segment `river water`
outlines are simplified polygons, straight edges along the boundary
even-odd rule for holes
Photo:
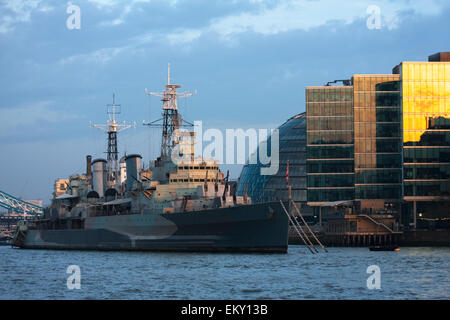
[[[0,299],[450,299],[450,248],[403,248],[396,252],[372,252],[365,248],[328,248],[328,253],[312,254],[303,246],[289,246],[289,254],[227,254],[76,251],[28,250],[0,246]],[[70,265],[79,265],[80,277],[80,289],[68,289],[67,280],[73,273],[65,273]],[[368,289],[367,280],[373,274],[366,271],[370,265],[378,265],[380,289]]]

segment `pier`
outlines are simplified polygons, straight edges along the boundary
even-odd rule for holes
[[[356,215],[344,215],[344,217],[329,219],[327,227],[324,234],[325,242],[332,246],[341,246],[366,247],[376,245],[385,246],[398,245],[402,233],[398,231],[398,225],[395,221],[394,217],[390,215],[371,215],[360,214]]]
[[[356,232],[354,233],[348,233],[337,235],[325,235],[324,240],[328,246],[334,246],[357,247],[384,246],[399,245],[401,233],[389,234],[365,233],[360,233]]]
[[[23,220],[23,215],[0,215],[0,228],[10,230],[13,228],[17,225],[18,221]],[[28,216],[27,215],[26,220],[31,220],[29,221],[36,219],[34,216]]]
[[[398,231],[398,225],[395,221],[395,217],[388,215],[368,215],[361,214],[357,215],[346,215],[339,217],[329,219],[325,228],[321,230],[316,230],[317,237],[326,245],[331,246],[361,247],[398,245],[401,241],[403,233]],[[294,231],[290,229],[289,236],[289,244],[301,244],[294,238]]]
[[[17,224],[21,220],[23,220],[23,216],[15,214],[11,215],[7,214],[9,215],[0,215],[0,245],[4,245],[8,244],[7,240],[11,239],[16,229]],[[36,218],[33,216],[27,216],[26,219],[30,221],[34,220]]]

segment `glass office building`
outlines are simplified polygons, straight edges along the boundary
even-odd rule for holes
[[[353,92],[353,86],[319,86],[306,88],[307,132],[307,168],[308,206],[320,206],[326,203],[341,200],[354,200],[354,157]]]
[[[448,225],[444,222],[450,219],[450,53],[439,53],[429,57],[429,62],[402,62],[393,69],[393,74],[367,75],[355,75],[349,80],[341,80],[343,85],[310,86],[306,88],[306,113],[293,117],[280,127],[280,167],[276,176],[264,176],[260,174],[260,165],[245,165],[238,183],[238,194],[243,195],[246,189],[255,202],[288,198],[286,183],[286,161],[290,160],[290,179],[294,201],[302,204],[304,213],[306,203],[311,209],[335,205],[339,202],[351,202],[357,212],[368,213],[387,212],[395,214],[403,226],[414,225],[426,221],[437,221],[441,225]]]
[[[400,84],[400,75],[353,75],[354,113],[355,179],[355,199],[362,211],[372,211],[383,210],[387,204],[399,208],[399,202],[402,197],[402,150]]]
[[[450,66],[449,53],[441,53],[429,57],[432,62],[403,62],[396,68],[401,76],[401,95],[403,107],[403,146],[404,168],[404,188],[405,212],[410,221],[415,224],[418,215],[428,218],[441,217],[445,215],[449,216],[450,209]],[[440,57],[447,57],[446,61],[441,61]]]
[[[279,169],[276,175],[261,175],[260,169],[264,166],[260,163],[254,164],[246,164],[243,168],[237,184],[237,194],[243,196],[247,189],[247,195],[251,198],[253,202],[260,202],[278,200],[288,200],[288,195],[286,177],[286,172],[287,162],[289,159],[289,182],[291,186],[291,195],[293,200],[303,208],[306,206],[306,117],[304,112],[291,118],[279,127]],[[270,149],[270,138],[267,144],[268,151]],[[304,209],[303,213],[309,214],[308,209]]]
[[[307,146],[308,204],[314,206],[322,206],[331,201],[347,201],[350,197],[357,212],[373,213],[386,211],[396,212],[403,225],[416,225],[418,220],[450,219],[450,53],[439,53],[429,57],[429,62],[403,62],[393,69],[393,74],[381,75],[354,75],[351,81],[345,80],[350,85],[342,87],[337,86],[307,87],[306,92],[307,120]],[[342,90],[347,90],[353,98],[342,100]],[[354,181],[354,195],[342,191],[351,189],[352,172]],[[341,115],[341,105],[342,101],[351,108]],[[352,130],[353,140],[343,130]],[[353,128],[347,123],[351,118],[353,122]]]

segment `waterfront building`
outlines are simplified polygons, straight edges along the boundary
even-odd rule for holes
[[[404,212],[406,217],[412,217],[409,222],[416,225],[419,217],[432,220],[450,216],[450,64],[450,52],[431,55],[428,62],[403,62],[393,70],[401,75],[401,96],[403,107],[403,146],[404,168],[404,195],[405,205]]]
[[[261,167],[265,167],[259,161],[255,164],[245,164],[240,175],[237,185],[237,195],[242,196],[246,193],[251,198],[254,203],[268,201],[273,201],[280,200],[287,201],[289,197],[286,178],[287,161],[289,160],[289,183],[291,186],[291,196],[297,206],[302,208],[302,214],[311,215],[311,210],[306,207],[307,198],[306,179],[306,114],[302,113],[292,117],[279,127],[279,167],[278,172],[274,175],[261,175]],[[268,151],[272,147],[268,138],[267,145]],[[256,152],[259,154],[259,147]]]
[[[360,211],[364,213],[370,213],[384,210],[385,205],[399,208],[398,204],[402,197],[402,151],[401,130],[400,81],[399,75],[354,75],[352,79],[354,100],[354,113],[355,163],[355,201]]]
[[[449,219],[450,195],[450,53],[439,53],[429,57],[429,62],[402,62],[393,69],[393,74],[367,75],[354,75],[350,80],[343,80],[344,86],[331,86],[331,82],[324,86],[306,87],[307,131],[307,175],[308,205],[319,207],[351,202],[353,209],[360,213],[396,213],[398,219],[403,225],[416,227],[419,220]],[[349,92],[353,99],[342,100],[343,92]],[[342,103],[352,106],[342,114]],[[350,191],[353,186],[353,197]]]
[[[392,205],[397,204],[402,196],[402,157],[400,121],[400,75],[354,75],[352,79],[345,82],[346,86],[318,86],[306,88],[307,130],[307,142],[308,205],[322,207],[332,202],[353,201],[358,211],[383,210],[387,201]]]
[[[307,87],[306,92],[307,130],[307,201],[310,206],[322,206],[327,203],[339,200],[353,200],[355,188],[354,181],[354,148],[353,103],[353,86],[323,86],[321,87]]]
[[[328,215],[335,212],[334,206],[346,206],[340,212],[364,214],[393,214],[403,226],[430,226],[430,221],[436,221],[435,227],[448,226],[450,202],[450,53],[439,53],[429,57],[429,61],[417,62],[403,62],[394,68],[392,74],[355,74],[349,79],[330,82],[323,86],[307,86],[306,91],[306,113],[293,117],[280,127],[280,168],[276,176],[264,176],[260,174],[261,164],[248,164],[244,166],[237,186],[239,196],[246,192],[255,202],[289,198],[285,180],[286,162],[290,160],[290,177],[293,199],[302,206],[302,211],[314,216]]]
[[[58,197],[66,193],[68,184],[69,184],[69,179],[57,179],[54,183],[54,190],[53,195],[54,197]]]
[[[398,231],[398,223],[393,215],[351,215],[345,214],[339,217],[331,217],[327,219],[327,225],[324,231],[324,235],[323,239],[328,245],[335,246],[361,246],[365,247],[370,246],[397,246],[400,241],[402,233]]]

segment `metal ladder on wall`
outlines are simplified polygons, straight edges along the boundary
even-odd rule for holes
[[[328,252],[324,245],[321,243],[304,219],[303,216],[293,200],[291,198],[289,205],[293,205],[297,214],[291,215],[287,209],[282,201],[280,199],[280,203],[282,207],[290,222],[294,228],[300,238],[312,254],[318,253],[319,252],[312,242],[308,236],[306,231],[304,229],[308,230],[308,231],[320,247],[326,252]],[[301,219],[304,225],[304,227],[299,223],[297,218]]]

